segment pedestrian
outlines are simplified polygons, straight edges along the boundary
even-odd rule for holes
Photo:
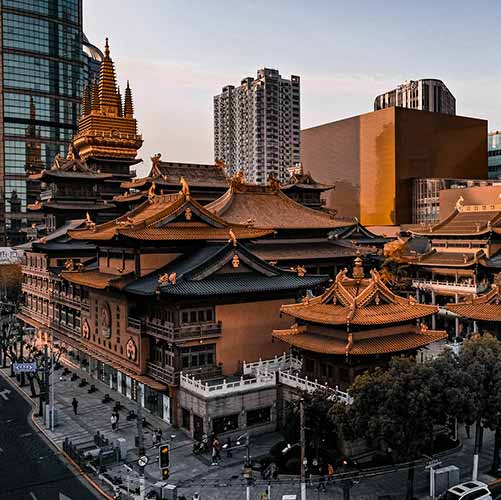
[[[218,465],[218,461],[220,460],[220,452],[219,447],[220,449],[220,444],[218,439],[215,435],[214,438],[212,442],[212,464],[210,465]]]
[[[229,436],[227,439],[226,446],[226,450],[227,458],[231,458],[232,457],[232,453],[231,446],[232,446],[231,442],[231,438]]]
[[[116,421],[116,429],[118,430],[119,427],[119,423],[120,415],[118,411],[119,410],[115,410],[114,415],[115,413]]]
[[[155,445],[158,446],[159,446],[162,440],[162,434],[163,434],[161,429],[160,428],[157,428],[156,432],[155,430]]]
[[[319,469],[319,478],[318,489],[319,493],[321,491],[326,492],[325,477],[325,470],[323,466],[320,466]]]
[[[327,479],[329,483],[332,482],[334,474],[335,473],[333,465],[330,462],[327,466],[327,473],[328,479]]]
[[[78,403],[77,399],[74,397],[71,404],[72,404],[73,410],[75,415],[77,415]]]
[[[116,429],[116,425],[117,421],[115,413],[112,413],[111,416],[111,422],[112,430],[115,431]]]

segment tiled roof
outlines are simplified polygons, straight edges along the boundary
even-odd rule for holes
[[[327,184],[319,182],[313,179],[313,178],[309,172],[305,173],[299,172],[292,175],[287,183],[281,186],[282,191],[286,191],[295,188],[306,190],[326,191],[331,190],[335,188],[335,184]]]
[[[438,312],[438,307],[433,305],[417,304],[413,298],[403,298],[393,293],[383,282],[377,270],[371,270],[371,279],[362,279],[348,278],[345,270],[339,273],[330,287],[321,295],[311,299],[306,299],[297,304],[283,305],[281,311],[295,318],[308,322],[330,325],[382,325],[414,320],[422,318]],[[357,277],[364,274],[358,265]]]
[[[60,274],[64,279],[75,284],[88,286],[97,289],[104,289],[111,285],[113,282],[117,282],[127,277],[126,276],[110,274],[94,270],[89,271],[64,271]],[[128,276],[129,280],[130,276]]]
[[[118,203],[138,201],[147,198],[148,194],[149,193],[145,190],[146,191],[142,191],[135,193],[128,193],[114,196],[113,201]]]
[[[447,309],[461,316],[477,320],[501,322],[501,290],[500,285],[497,283],[492,286],[490,291],[483,295],[473,298],[468,299],[464,302],[455,304],[453,303],[447,304]]]
[[[485,256],[483,251],[461,252],[452,252],[437,250],[436,249],[424,254],[404,254],[403,257],[408,263],[424,266],[449,267],[468,267],[474,265],[481,260]]]
[[[428,330],[421,332],[416,328],[412,330],[392,335],[376,336],[365,338],[357,339],[357,333],[352,334],[352,339],[347,341],[339,338],[304,332],[298,332],[294,329],[278,331],[273,332],[273,337],[285,342],[292,346],[309,351],[323,354],[348,355],[371,355],[386,354],[409,351],[424,347],[434,342],[447,338],[446,331],[436,331]]]
[[[320,228],[330,229],[348,225],[345,221],[336,220],[329,214],[308,208],[296,202],[287,196],[279,189],[269,186],[262,186],[232,183],[230,189],[218,199],[205,206],[214,213],[233,223],[245,224],[251,221],[255,226],[276,229],[287,229]]]
[[[317,242],[313,241],[300,244],[287,242],[287,240],[283,240],[285,244],[271,243],[257,242],[251,246],[253,252],[261,258],[267,261],[276,261],[290,260],[303,261],[318,259],[329,259],[355,257],[357,254],[357,248],[353,245],[339,245],[332,242]]]
[[[205,239],[209,240],[228,239],[230,228],[238,239],[249,239],[271,234],[271,229],[260,229],[243,225],[230,224],[208,210],[186,193],[181,192],[177,194],[163,195],[154,195],[134,209],[115,220],[82,230],[70,231],[70,236],[75,239],[80,239],[92,241],[107,241],[121,235],[128,238],[141,239],[152,241],[156,238],[160,241],[176,239],[176,235],[181,239],[191,239],[196,240]]]
[[[425,235],[476,235],[488,233],[501,224],[501,205],[473,205],[463,206],[459,203],[450,215],[438,223],[433,225],[426,226],[420,225],[409,226],[408,230],[414,234]]]
[[[134,281],[126,286],[126,292],[142,295],[153,295],[159,290],[164,294],[174,296],[207,296],[240,294],[289,290],[293,291],[316,287],[328,281],[328,275],[306,275],[302,277],[295,272],[287,271],[271,266],[257,257],[243,245],[239,244],[235,247],[231,243],[223,244],[208,244],[191,254],[180,257],[160,270],[150,275]],[[175,283],[161,284],[160,277],[175,275]],[[236,256],[238,257],[238,266],[234,267],[231,260]]]
[[[123,182],[122,187],[126,189],[139,187],[154,182],[159,185],[178,185],[181,177],[184,177],[190,186],[195,189],[198,187],[212,187],[226,189],[228,186],[228,182],[222,167],[212,164],[199,164],[172,162],[159,162],[152,167],[148,177],[132,182]]]

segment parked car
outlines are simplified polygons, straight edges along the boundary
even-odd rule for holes
[[[439,497],[440,500],[494,500],[487,485],[479,481],[472,481],[474,480],[456,485],[448,489],[444,494]]]

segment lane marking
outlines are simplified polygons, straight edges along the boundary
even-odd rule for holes
[[[0,392],[0,396],[2,396],[5,401],[7,401],[9,400],[8,393],[9,395],[11,391],[8,389],[4,389],[4,390]]]
[[[34,499],[32,500],[38,500],[38,499],[34,493],[35,492],[30,492],[30,496]]]

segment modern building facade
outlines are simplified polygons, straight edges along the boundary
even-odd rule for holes
[[[413,180],[412,195],[413,202],[412,223],[417,224],[425,223],[425,224],[438,222],[441,218],[441,214],[446,214],[451,211],[459,197],[463,196],[466,203],[470,204],[495,203],[499,202],[499,193],[501,193],[501,181],[497,181],[482,179],[461,179],[439,178],[417,178]]]
[[[501,131],[496,131],[488,134],[488,175],[490,179],[499,179],[501,176]]]
[[[281,181],[285,181],[289,178],[287,169],[300,161],[300,77],[292,75],[289,80],[281,77],[278,70],[265,68],[258,70],[256,78],[246,77],[238,88],[230,85],[224,87],[221,94],[214,97],[214,151],[216,161],[223,161],[230,176],[242,170],[247,181],[264,185],[270,175]]]
[[[2,23],[0,57],[2,75],[0,98],[0,240],[4,244],[16,244],[25,237],[26,228],[39,221],[40,214],[26,214],[27,204],[34,202],[39,193],[38,186],[26,180],[27,175],[40,172],[42,168],[51,166],[56,154],[65,154],[72,137],[76,131],[80,109],[80,101],[84,81],[92,79],[96,74],[102,54],[82,34],[82,0],[0,0],[0,14]]]
[[[386,108],[396,106],[425,111],[443,113],[452,115],[456,115],[456,101],[454,96],[442,81],[437,79],[422,79],[406,81],[395,89],[384,93],[376,97],[374,103],[374,111]]]
[[[399,225],[412,222],[412,184],[414,178],[453,178],[476,179],[487,178],[487,121],[438,113],[422,113],[418,111],[399,107],[392,107],[303,130],[301,134],[303,166],[320,182],[336,184],[336,190],[325,193],[328,208],[335,209],[340,217],[357,217],[363,225]]]

